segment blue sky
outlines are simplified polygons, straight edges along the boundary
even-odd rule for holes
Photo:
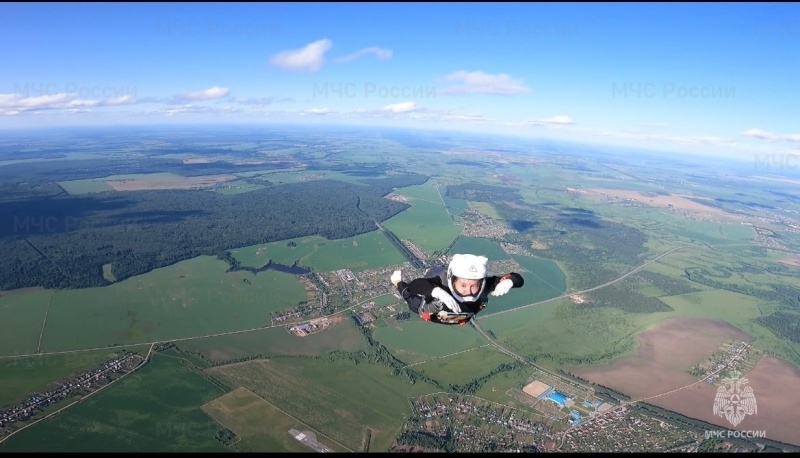
[[[111,124],[277,122],[363,124],[452,129],[644,147],[714,155],[744,155],[756,153],[800,153],[800,4],[713,3],[709,4],[479,4],[394,3],[216,4],[144,3],[11,4],[0,4],[0,50],[3,56],[0,78],[0,128]]]

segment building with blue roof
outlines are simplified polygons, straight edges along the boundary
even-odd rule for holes
[[[559,392],[554,390],[553,392],[549,394],[548,399],[549,399],[557,403],[560,407],[564,407],[564,405],[568,398],[563,394]]]

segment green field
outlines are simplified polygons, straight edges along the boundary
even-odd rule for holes
[[[436,204],[443,204],[440,195],[435,186],[427,184],[405,187],[397,190],[395,193],[412,198],[412,206],[417,200],[425,201]]]
[[[389,368],[365,363],[355,365],[346,361],[329,361],[307,358],[278,359],[260,360],[212,368],[207,372],[230,386],[243,386],[262,397],[293,417],[346,447],[351,451],[362,451],[363,427],[369,427],[372,431],[370,451],[387,451],[406,418],[411,412],[406,398],[433,391],[424,383],[411,384],[404,378],[391,375]]]
[[[296,261],[300,260],[315,252],[321,244],[329,242],[325,238],[318,236],[311,236],[268,243],[239,248],[230,250],[231,255],[243,266],[247,266],[257,268],[261,267],[271,260],[276,263],[286,265],[291,265]],[[289,246],[292,242],[296,246]]]
[[[660,295],[660,299],[675,310],[670,312],[631,314],[610,307],[589,307],[576,305],[565,299],[496,315],[489,313],[480,315],[482,328],[494,331],[500,342],[507,343],[529,356],[542,359],[546,364],[561,365],[606,362],[635,353],[635,336],[661,321],[672,318],[718,319],[728,322],[752,336],[757,347],[778,353],[789,359],[792,352],[791,345],[776,337],[768,329],[752,320],[775,309],[775,305],[766,304],[754,297],[723,290],[706,290],[698,292],[667,296]],[[649,290],[643,288],[640,292],[646,294]]]
[[[71,195],[79,195],[100,192],[114,191],[114,189],[107,183],[105,178],[98,179],[91,179],[57,182],[66,192]]]
[[[115,191],[107,182],[117,180],[134,180],[136,179],[143,180],[151,178],[163,178],[182,179],[185,177],[169,172],[157,172],[159,173],[137,174],[127,174],[113,175],[101,178],[95,178],[57,182],[69,195],[78,195],[98,192]]]
[[[413,194],[422,194],[430,199],[414,198],[409,208],[382,223],[385,228],[393,232],[398,238],[412,241],[427,254],[446,249],[460,233],[461,227],[455,224],[449,215],[446,208],[436,193],[435,188],[413,187],[399,189],[396,193],[405,195],[407,189]]]
[[[221,389],[184,365],[179,358],[171,357],[166,354],[155,355],[146,366],[63,412],[17,433],[0,445],[0,452],[113,452],[122,450],[132,452],[182,451],[215,452],[229,450],[214,439],[214,435],[222,428],[201,410],[200,406],[222,394]]]
[[[53,382],[66,379],[75,374],[98,368],[101,363],[112,358],[116,353],[108,349],[102,349],[93,351],[59,354],[47,354],[36,356],[12,358],[0,358],[0,410],[17,402],[24,400],[35,392],[47,391]],[[128,351],[144,354],[149,348],[149,344],[144,346],[127,348]]]
[[[7,355],[20,355],[36,353],[40,335],[49,304],[54,295],[54,290],[36,289],[24,291],[20,290],[0,292],[0,356]]]
[[[498,242],[483,238],[475,237],[460,236],[448,251],[449,255],[460,253],[467,253],[485,256],[491,261],[500,261],[509,260],[510,256],[505,252]]]
[[[222,336],[188,340],[177,342],[180,348],[189,351],[201,353],[208,361],[223,362],[256,355],[294,355],[317,356],[332,350],[355,351],[368,348],[363,336],[357,329],[347,313],[343,322],[324,331],[301,337],[295,335],[289,332],[282,326]]]
[[[219,194],[228,195],[239,194],[253,191],[265,188],[267,186],[250,183],[240,180],[233,181],[230,181],[208,189]]]
[[[550,260],[537,257],[521,255],[512,255],[513,259],[526,269],[524,290],[525,294],[529,296],[531,302],[547,299],[563,294],[567,289],[567,277],[558,265],[554,262]]]
[[[271,175],[275,175],[277,177],[294,177],[294,181],[298,181],[298,178],[302,177],[305,175],[310,175],[310,172],[300,173],[306,170],[303,168],[284,168],[280,169],[268,169],[243,172],[236,172],[235,175],[246,178],[258,177],[272,181]],[[321,172],[319,173],[323,174],[326,172]]]
[[[456,199],[452,198],[442,195],[444,201],[447,209],[452,215],[459,215],[468,209],[469,205],[467,201],[460,199]]]
[[[320,272],[348,269],[354,272],[400,264],[406,260],[383,234],[377,231],[337,240],[328,240],[319,236],[306,237],[239,248],[231,251],[232,256],[244,266],[261,267],[271,260],[277,264],[291,265],[298,261],[301,267],[311,267]],[[292,241],[296,246],[288,246]]]
[[[213,257],[201,256],[122,281],[106,287],[71,290],[58,290],[52,299],[42,341],[43,351],[94,348],[117,344],[152,342],[256,328],[271,324],[270,312],[293,307],[306,298],[303,287],[293,275],[270,270],[257,275],[244,271],[226,273],[228,264]],[[27,329],[13,332],[27,339],[38,336],[41,323],[37,326],[30,325]]]
[[[377,306],[385,306],[394,304],[398,303],[398,298],[393,294],[388,294],[375,298],[374,302],[375,302]]]
[[[483,344],[482,346],[474,348],[449,356],[442,358],[431,359],[413,366],[413,370],[421,372],[445,386],[453,385],[465,385],[474,380],[486,375],[502,364],[510,364],[517,360],[497,350],[490,344]]]
[[[402,255],[380,231],[375,231],[343,239],[325,241],[323,246],[318,246],[316,250],[302,259],[301,265],[314,267],[318,271],[333,271],[341,269],[349,269],[354,272],[401,264],[406,260]]]
[[[432,357],[440,357],[473,348],[486,343],[485,339],[468,325],[462,326],[453,326],[443,325],[427,322],[412,314],[411,320],[399,323],[399,327],[377,327],[374,332],[374,337],[401,360],[407,364],[411,364],[426,360]]]
[[[490,204],[486,202],[474,201],[470,201],[469,204],[470,207],[480,212],[493,219],[498,220],[502,220],[502,218],[495,208]]]
[[[291,429],[302,431],[309,430],[308,426],[301,423],[284,413],[270,403],[245,388],[240,387],[214,400],[203,406],[203,410],[219,423],[236,434],[239,439],[235,445],[236,450],[243,452],[295,452],[300,453],[313,451],[297,440],[287,432]],[[317,441],[336,451],[336,446],[328,441],[323,437],[317,436]]]
[[[753,240],[756,234],[753,228],[750,226],[737,223],[719,223],[700,221],[695,221],[680,219],[673,219],[670,224],[662,226],[660,230],[674,234],[689,240],[695,240],[712,244],[719,243],[747,242]]]
[[[631,315],[613,308],[581,308],[572,304],[567,298],[517,310],[506,313],[482,316],[479,321],[483,329],[494,333],[501,344],[506,345],[544,365],[554,367],[587,363],[595,361],[609,361],[624,354],[632,354],[635,350],[633,335],[641,329],[641,325],[636,322]]]

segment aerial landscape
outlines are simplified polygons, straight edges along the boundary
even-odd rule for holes
[[[242,5],[191,10],[185,5],[153,5],[167,19],[154,27],[159,40],[171,40],[187,54],[200,43],[264,40],[265,81],[285,83],[285,101],[272,92],[246,99],[208,81],[237,81],[232,72],[211,69],[207,78],[182,69],[173,80],[208,89],[179,93],[142,71],[142,83],[73,83],[78,77],[48,78],[45,63],[0,79],[0,434],[0,452],[636,452],[800,452],[799,413],[791,397],[800,386],[800,138],[782,125],[800,103],[797,92],[774,100],[776,135],[745,120],[724,101],[686,97],[657,107],[642,99],[631,116],[652,124],[703,109],[743,123],[711,140],[697,131],[638,135],[642,143],[617,143],[604,134],[592,139],[567,115],[525,120],[532,133],[490,129],[491,115],[455,114],[469,97],[530,97],[525,84],[498,73],[464,77],[452,103],[443,87],[395,80],[347,79],[341,67],[402,62],[402,52],[372,46],[330,62],[322,58],[332,46],[289,31],[306,5]],[[409,308],[389,278],[395,270],[412,280],[460,253],[486,255],[491,276],[513,271],[525,277],[524,287],[495,298],[464,327],[428,323]],[[516,12],[560,7],[553,5],[503,5],[497,20],[474,26],[484,4],[469,5],[470,26],[448,24],[449,34],[510,42],[540,26],[537,39],[586,40],[593,22],[505,23]],[[761,37],[798,43],[797,22],[777,22],[765,6]],[[135,30],[150,6],[124,5],[131,17],[103,31]],[[702,88],[738,94],[746,106],[747,84]],[[120,13],[105,5],[71,5],[110,18]],[[412,21],[411,6],[388,4],[401,21]],[[372,44],[378,35],[370,27],[363,40],[344,35],[341,42]],[[285,20],[244,21],[256,9]],[[19,4],[0,7],[11,14],[44,10]],[[634,89],[616,79],[606,99]],[[172,51],[161,50],[155,58],[167,67]],[[346,95],[381,86],[371,98]],[[783,61],[774,68],[798,70],[798,63]],[[365,100],[377,108],[359,111]],[[564,91],[564,107],[575,100]]]

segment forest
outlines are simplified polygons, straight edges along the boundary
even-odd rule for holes
[[[305,236],[318,235],[332,240],[345,238],[377,230],[376,221],[381,222],[406,209],[409,205],[382,198],[395,188],[421,184],[429,179],[424,175],[408,174],[382,179],[364,179],[360,185],[331,180],[320,180],[272,186],[246,193],[231,195],[199,190],[177,190],[110,192],[81,196],[60,195],[0,201],[0,250],[4,255],[4,262],[0,264],[0,290],[39,286],[50,288],[82,288],[108,285],[109,281],[103,277],[102,266],[110,262],[117,281],[201,255],[217,255],[224,250]]]

